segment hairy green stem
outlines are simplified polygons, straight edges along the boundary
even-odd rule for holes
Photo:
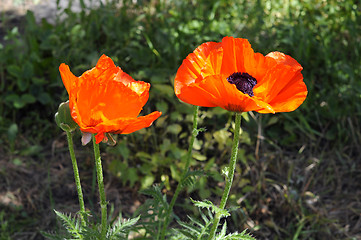
[[[233,181],[237,158],[238,153],[239,137],[240,128],[241,122],[241,113],[236,113],[235,123],[234,136],[232,147],[232,151],[230,161],[228,168],[225,172],[226,172],[226,177],[225,175],[226,182],[220,205],[220,209],[224,209],[227,201],[232,184]],[[219,213],[216,213],[210,233],[208,240],[213,240],[221,217]]]
[[[100,200],[101,212],[101,239],[104,240],[106,239],[107,227],[107,206],[105,194],[103,178],[103,174],[101,160],[100,152],[99,148],[99,144],[96,144],[96,141],[94,135],[92,135],[93,146],[94,148],[95,163],[96,167],[98,184]]]
[[[182,174],[181,179],[177,186],[176,190],[174,194],[170,204],[167,210],[165,219],[161,233],[161,239],[164,240],[165,238],[165,234],[167,226],[168,227],[170,219],[170,216],[172,212],[174,205],[179,194],[183,187],[184,181],[187,174],[191,159],[193,146],[196,137],[198,133],[197,124],[199,106],[193,106],[193,121],[192,134],[186,158],[186,163]]]
[[[72,133],[68,131],[66,131],[68,144],[69,151],[72,162],[74,174],[75,184],[76,184],[79,201],[80,209],[80,217],[82,225],[85,226],[86,224],[86,222],[84,220],[85,207],[83,197],[82,189],[80,181],[79,172],[75,155],[74,150],[72,135]]]

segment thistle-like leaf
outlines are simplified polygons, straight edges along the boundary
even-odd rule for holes
[[[172,229],[173,231],[172,235],[170,239],[173,240],[179,240],[177,239],[186,240],[199,240],[206,239],[208,235],[209,230],[213,220],[213,216],[210,210],[208,209],[207,208],[208,214],[208,218],[201,210],[200,213],[201,217],[203,221],[194,218],[189,216],[188,217],[190,221],[189,223],[178,221],[178,224],[184,228],[180,229]]]
[[[142,218],[135,224],[133,228],[139,230],[145,230],[144,237],[143,239],[153,239],[159,234],[160,230],[162,224],[164,219],[165,213],[169,206],[165,195],[162,194],[161,190],[161,186],[153,186],[140,192],[151,197],[151,198],[146,200],[146,201],[143,205],[139,207],[135,213],[135,215],[142,215]]]
[[[250,234],[246,232],[248,230],[245,230],[240,233],[237,232],[228,234],[229,235],[225,235],[226,233],[226,222],[223,226],[220,234],[216,236],[215,240],[256,240],[255,238],[250,235]]]
[[[204,132],[208,130],[204,127],[201,128],[198,128],[197,130],[197,134],[200,132]]]
[[[229,215],[228,211],[223,212],[211,202],[207,200],[203,201],[196,201],[191,199],[194,204],[199,208],[207,208],[207,215],[200,210],[199,210],[201,217],[203,221],[188,216],[190,222],[187,223],[179,221],[177,222],[183,229],[172,229],[172,234],[169,239],[172,240],[200,240],[207,239],[211,226],[213,223],[214,216],[217,212],[225,216]],[[246,233],[246,229],[241,233],[235,232],[227,235],[227,225],[225,221],[219,234],[217,234],[214,240],[256,240],[250,234]]]
[[[119,239],[120,237],[123,238],[127,238],[131,231],[136,231],[136,229],[133,229],[133,226],[137,223],[140,218],[140,216],[137,216],[139,217],[129,219],[122,221],[119,219],[117,223],[115,223],[113,227],[109,230],[108,234],[110,239]]]
[[[155,201],[160,203],[165,206],[168,206],[167,199],[166,201],[166,196],[162,194],[161,190],[161,186],[159,185],[153,185],[153,186],[147,189],[140,191],[140,193],[153,197],[153,198]]]
[[[227,222],[225,222],[222,227],[222,229],[219,235],[220,237],[224,237],[226,234],[227,226]]]
[[[53,233],[41,232],[41,233],[46,239],[55,240],[63,240],[64,238],[64,237],[57,235],[59,234]]]
[[[98,225],[93,226],[93,228],[87,226],[83,227],[83,229],[81,233],[83,237],[83,239],[92,240],[102,239],[101,238],[101,230],[100,232],[101,227],[100,224],[96,224]]]
[[[55,210],[54,211],[59,219],[62,221],[62,225],[64,226],[68,233],[72,235],[75,239],[81,239],[82,237],[80,231],[81,233],[81,229],[79,219],[78,219],[74,216],[73,218],[70,213],[67,215],[62,213]]]
[[[191,187],[195,184],[198,177],[200,177],[205,176],[205,175],[204,171],[200,170],[197,170],[193,171],[188,171],[185,176],[184,180],[182,182],[182,187]]]
[[[221,217],[226,217],[230,216],[230,214],[226,209],[222,209],[216,206],[210,201],[209,200],[199,201],[191,199],[194,205],[200,208],[205,208],[210,209],[213,213],[218,214],[220,214]]]

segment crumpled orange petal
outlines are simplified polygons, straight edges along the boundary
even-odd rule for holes
[[[209,101],[207,107],[214,107],[218,106],[231,111],[239,112],[243,112],[250,111],[249,109],[253,109],[262,110],[274,113],[273,108],[268,104],[255,98],[253,98],[239,91],[234,85],[222,80],[226,77],[219,75],[205,77],[203,81],[197,83],[193,83],[184,90],[184,96],[182,93],[182,100],[193,105],[200,105],[201,102],[198,100]],[[240,102],[245,103],[242,105],[237,103]],[[222,96],[229,96],[225,97]]]
[[[150,126],[151,126],[154,121],[161,115],[161,112],[156,111],[152,113],[145,116],[141,116],[136,118],[121,118],[107,121],[101,123],[94,127],[86,127],[81,130],[85,132],[98,133],[95,136],[97,144],[98,143],[103,140],[105,133],[124,134],[128,134]]]
[[[150,84],[140,81],[133,80],[129,75],[122,71],[120,67],[116,67],[113,62],[109,57],[102,55],[95,67],[85,72],[79,77],[75,77],[71,72],[68,66],[63,63],[59,68],[63,82],[69,95],[69,106],[71,110],[71,114],[74,120],[83,132],[96,133],[96,143],[99,143],[104,137],[104,133],[114,133],[123,134],[130,133],[149,126],[162,114],[157,111],[145,116],[138,117],[138,116],[149,97],[149,92]]]
[[[176,79],[178,75],[179,76],[183,77],[179,81],[175,81],[175,89],[177,95],[178,91],[183,88],[183,87],[195,82],[201,75],[201,70],[209,65],[205,64],[205,63],[210,53],[220,47],[219,43],[212,42],[208,42],[199,46],[193,53],[189,54],[182,64],[178,70],[179,75],[177,74]]]
[[[220,107],[230,111],[240,112],[255,111],[262,113],[269,113],[293,111],[301,105],[307,96],[307,88],[303,81],[303,77],[301,73],[302,67],[296,60],[289,56],[279,52],[272,52],[265,56],[259,53],[255,53],[247,40],[242,38],[224,37],[220,43],[210,42],[200,45],[193,53],[189,54],[177,71],[174,84],[175,93],[179,99],[189,104],[207,107]],[[228,82],[227,79],[232,73],[246,73],[256,79],[257,83],[253,88],[254,96],[251,96],[237,89],[235,85]]]

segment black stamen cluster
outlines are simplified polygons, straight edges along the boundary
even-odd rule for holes
[[[247,73],[238,72],[234,72],[236,73],[231,74],[227,79],[228,82],[235,85],[237,89],[245,94],[247,94],[252,97],[254,96],[253,89],[256,84],[257,84],[257,80],[253,77]]]

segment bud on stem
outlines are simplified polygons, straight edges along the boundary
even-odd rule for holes
[[[68,101],[61,103],[59,106],[58,111],[55,115],[55,120],[58,126],[63,130],[67,132],[71,132],[77,129],[78,127],[77,123],[74,121],[71,115],[69,105],[69,101]]]

